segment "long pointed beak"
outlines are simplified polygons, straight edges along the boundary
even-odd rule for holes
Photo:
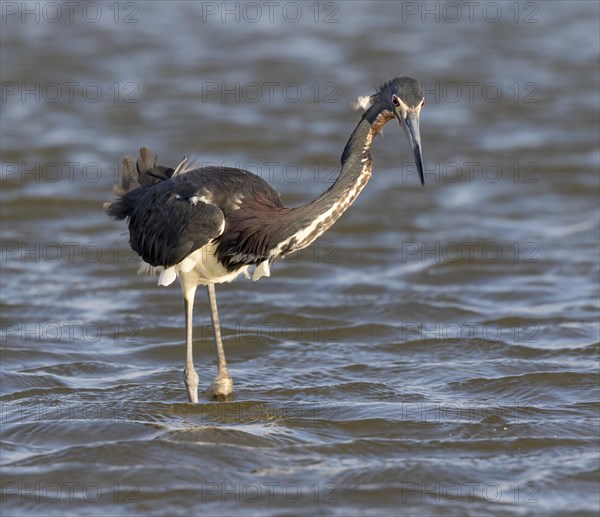
[[[402,125],[412,147],[415,161],[421,184],[424,185],[423,160],[422,155],[420,134],[419,127],[419,113],[413,110],[409,110],[406,117],[403,121]]]

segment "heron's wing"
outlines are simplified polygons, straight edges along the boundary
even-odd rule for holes
[[[223,233],[225,221],[223,213],[220,208],[207,202],[192,185],[168,181],[145,188],[138,189],[127,194],[120,200],[129,218],[130,243],[132,248],[146,262],[154,266],[170,267],[180,262],[186,257]]]

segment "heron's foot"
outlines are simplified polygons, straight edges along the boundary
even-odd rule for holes
[[[233,393],[233,382],[231,378],[228,373],[224,373],[217,376],[210,386],[209,391],[213,398],[218,399],[225,399]]]
[[[198,395],[199,377],[197,373],[194,369],[189,370],[186,368],[183,373],[184,379],[188,394],[188,398],[191,403],[198,403]]]

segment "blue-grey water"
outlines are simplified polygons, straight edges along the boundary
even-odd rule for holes
[[[66,2],[2,2],[1,7],[1,217],[1,515],[316,515],[596,515],[600,509],[599,482],[599,3],[589,2]],[[420,187],[404,133],[393,123],[374,141],[374,177],[349,211],[311,247],[274,265],[271,278],[217,286],[226,353],[236,392],[228,402],[213,402],[204,392],[217,371],[206,294],[197,291],[193,353],[202,388],[199,405],[188,404],[182,378],[185,355],[183,306],[178,286],[158,287],[154,278],[136,276],[137,260],[129,249],[126,225],[107,218],[101,204],[111,200],[121,158],[148,144],[164,163],[176,165],[186,153],[203,161],[247,168],[268,180],[291,207],[309,201],[330,186],[339,170],[339,155],[358,118],[350,104],[383,81],[402,74],[420,79],[427,99],[420,117],[427,185]]]

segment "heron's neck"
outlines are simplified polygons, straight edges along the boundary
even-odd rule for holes
[[[294,209],[296,222],[293,235],[288,240],[285,253],[301,249],[307,246],[329,228],[349,207],[355,200],[370,179],[372,168],[372,162],[370,151],[373,140],[385,123],[394,118],[392,113],[375,105],[370,108],[363,116],[348,141],[343,152],[341,160],[341,172],[334,184],[325,192],[311,203]]]
[[[331,188],[322,194],[314,203],[327,210],[333,205],[338,205],[338,218],[349,207],[363,189],[370,178],[373,164],[370,152],[372,141],[386,123],[394,118],[392,113],[373,105],[363,116],[347,142],[341,157],[341,173]]]

